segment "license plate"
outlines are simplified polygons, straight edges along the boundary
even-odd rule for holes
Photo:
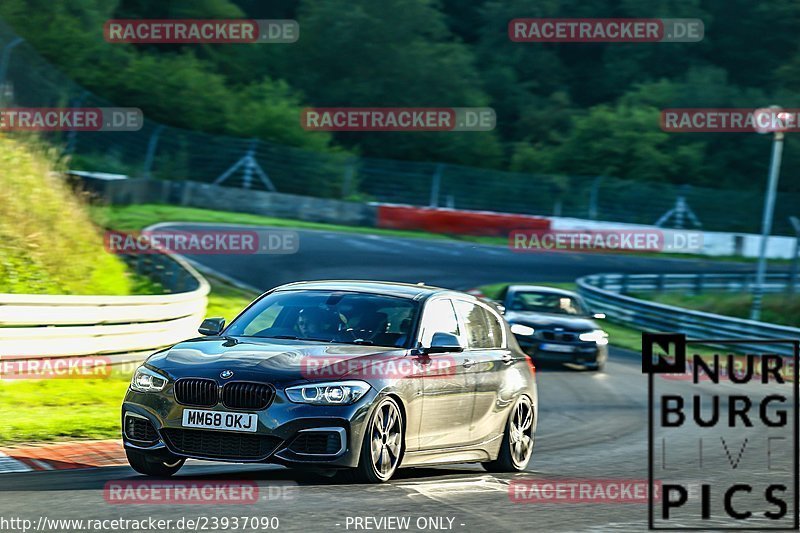
[[[246,432],[257,432],[258,414],[236,413],[190,409],[183,409],[182,427],[187,427]]]
[[[540,350],[545,351],[566,353],[570,353],[575,351],[575,347],[570,345],[552,344],[548,344],[544,343],[540,345]]]

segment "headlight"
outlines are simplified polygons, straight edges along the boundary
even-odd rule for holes
[[[317,405],[344,405],[353,403],[362,397],[370,389],[370,385],[362,381],[344,381],[342,382],[320,383],[315,383],[290,387],[285,390],[289,400],[295,403],[303,403]]]
[[[517,334],[515,335],[529,336],[533,335],[535,331],[532,327],[521,324],[512,324],[510,328],[512,333]]]
[[[138,392],[158,392],[164,389],[167,383],[167,379],[163,376],[151,370],[144,366],[140,366],[135,372],[130,385],[131,389]]]
[[[593,330],[593,331],[580,334],[579,339],[586,342],[594,342],[599,345],[604,345],[608,344],[608,335],[605,331],[601,330]]]

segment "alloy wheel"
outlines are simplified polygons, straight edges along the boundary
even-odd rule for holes
[[[371,445],[370,444],[372,462],[375,473],[382,479],[387,479],[391,477],[398,465],[400,458],[402,439],[402,421],[398,407],[392,402],[387,402],[379,407],[373,421],[370,433]]]
[[[518,403],[512,418],[509,436],[509,442],[512,460],[518,465],[523,465],[527,463],[532,452],[533,444],[533,411],[531,402],[524,396]]]

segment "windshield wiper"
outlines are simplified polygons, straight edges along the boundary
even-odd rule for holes
[[[342,344],[367,345],[374,345],[374,342],[370,341],[371,340],[360,339],[356,339],[352,341],[332,341],[334,342]]]
[[[259,338],[268,338],[286,340],[299,340],[304,341],[323,342],[327,343],[332,341],[328,339],[308,338],[302,338],[292,335],[276,335],[272,336],[265,336]]]

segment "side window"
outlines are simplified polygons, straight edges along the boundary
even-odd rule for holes
[[[460,337],[458,322],[452,303],[449,299],[437,299],[426,304],[422,324],[422,330],[421,341],[424,346],[430,346],[431,340],[434,333],[439,332],[446,332]]]
[[[485,310],[478,305],[472,302],[457,300],[455,303],[457,309],[463,320],[466,330],[466,334],[470,348],[486,348],[490,346],[489,333],[489,327]]]

